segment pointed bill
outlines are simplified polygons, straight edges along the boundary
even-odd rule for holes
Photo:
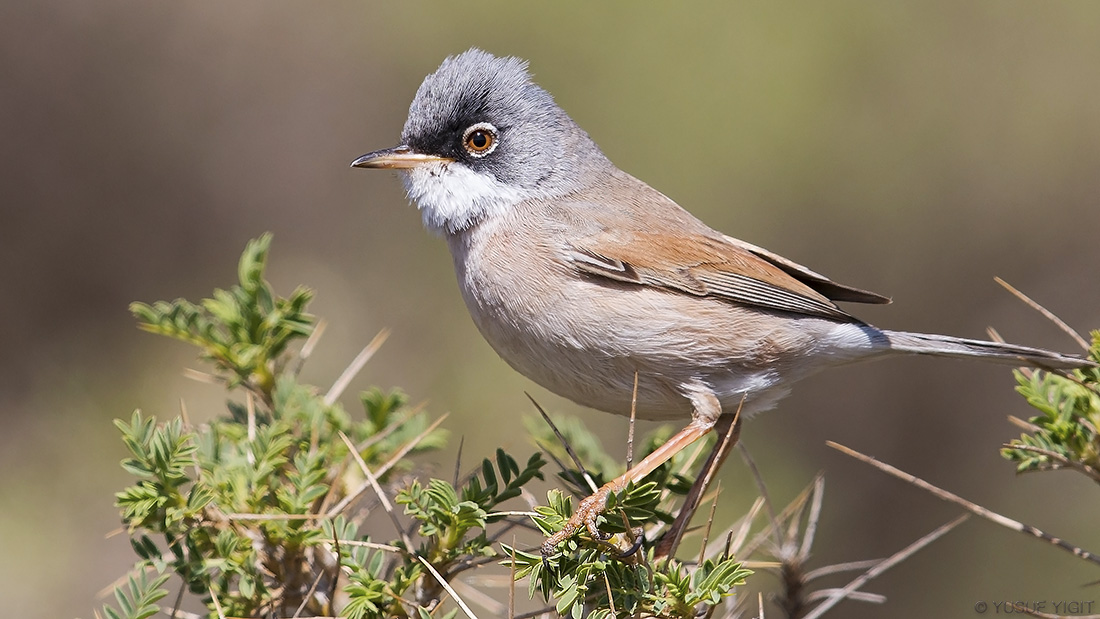
[[[411,169],[425,164],[455,161],[450,158],[414,152],[410,147],[402,145],[365,154],[352,162],[350,166],[355,167],[381,169]]]

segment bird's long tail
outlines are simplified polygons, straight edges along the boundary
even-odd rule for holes
[[[883,330],[882,333],[887,337],[891,349],[911,353],[963,358],[975,358],[1008,365],[1030,365],[1045,369],[1073,369],[1097,366],[1089,360],[1042,349],[994,342],[953,337],[949,336]]]

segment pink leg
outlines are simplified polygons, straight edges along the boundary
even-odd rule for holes
[[[695,408],[691,423],[621,476],[607,483],[594,494],[583,500],[562,530],[547,538],[541,549],[544,557],[552,555],[557,546],[583,527],[595,538],[602,537],[596,526],[597,517],[605,510],[610,493],[622,491],[630,481],[636,483],[695,441],[713,429],[721,416],[721,406],[715,395],[708,390],[699,389],[692,392],[691,399]]]
[[[655,558],[659,560],[674,554],[681,538],[714,476],[738,441],[741,427],[741,418],[739,414],[721,416],[715,427],[715,431],[718,435],[718,440],[701,469],[697,478],[685,498],[683,506],[670,528],[661,539],[655,550]]]

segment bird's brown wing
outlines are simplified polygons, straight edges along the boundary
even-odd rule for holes
[[[588,274],[618,281],[658,287],[698,296],[712,296],[770,309],[851,321],[849,315],[835,305],[833,300],[881,303],[890,301],[876,294],[838,284],[804,267],[757,247],[732,239],[699,234],[665,234],[655,231],[605,231],[570,242],[570,259],[575,268]]]
[[[890,298],[873,292],[837,283],[822,275],[811,270],[804,266],[763,248],[729,236],[725,236],[726,241],[750,252],[771,263],[833,301],[849,302],[871,304],[887,304],[891,302]]]

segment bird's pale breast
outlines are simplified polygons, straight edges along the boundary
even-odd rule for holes
[[[565,259],[560,242],[536,221],[516,221],[498,217],[449,239],[459,285],[474,322],[495,351],[516,370],[551,391],[591,408],[626,415],[630,412],[635,372],[638,376],[638,416],[652,420],[688,417],[692,409],[687,393],[700,384],[715,392],[728,410],[740,405],[744,396],[746,413],[769,408],[788,390],[778,385],[810,372],[804,360],[841,325],[833,321],[809,317],[797,320],[708,297],[697,297],[653,287],[607,281],[578,272]],[[822,368],[828,355],[817,357]]]

